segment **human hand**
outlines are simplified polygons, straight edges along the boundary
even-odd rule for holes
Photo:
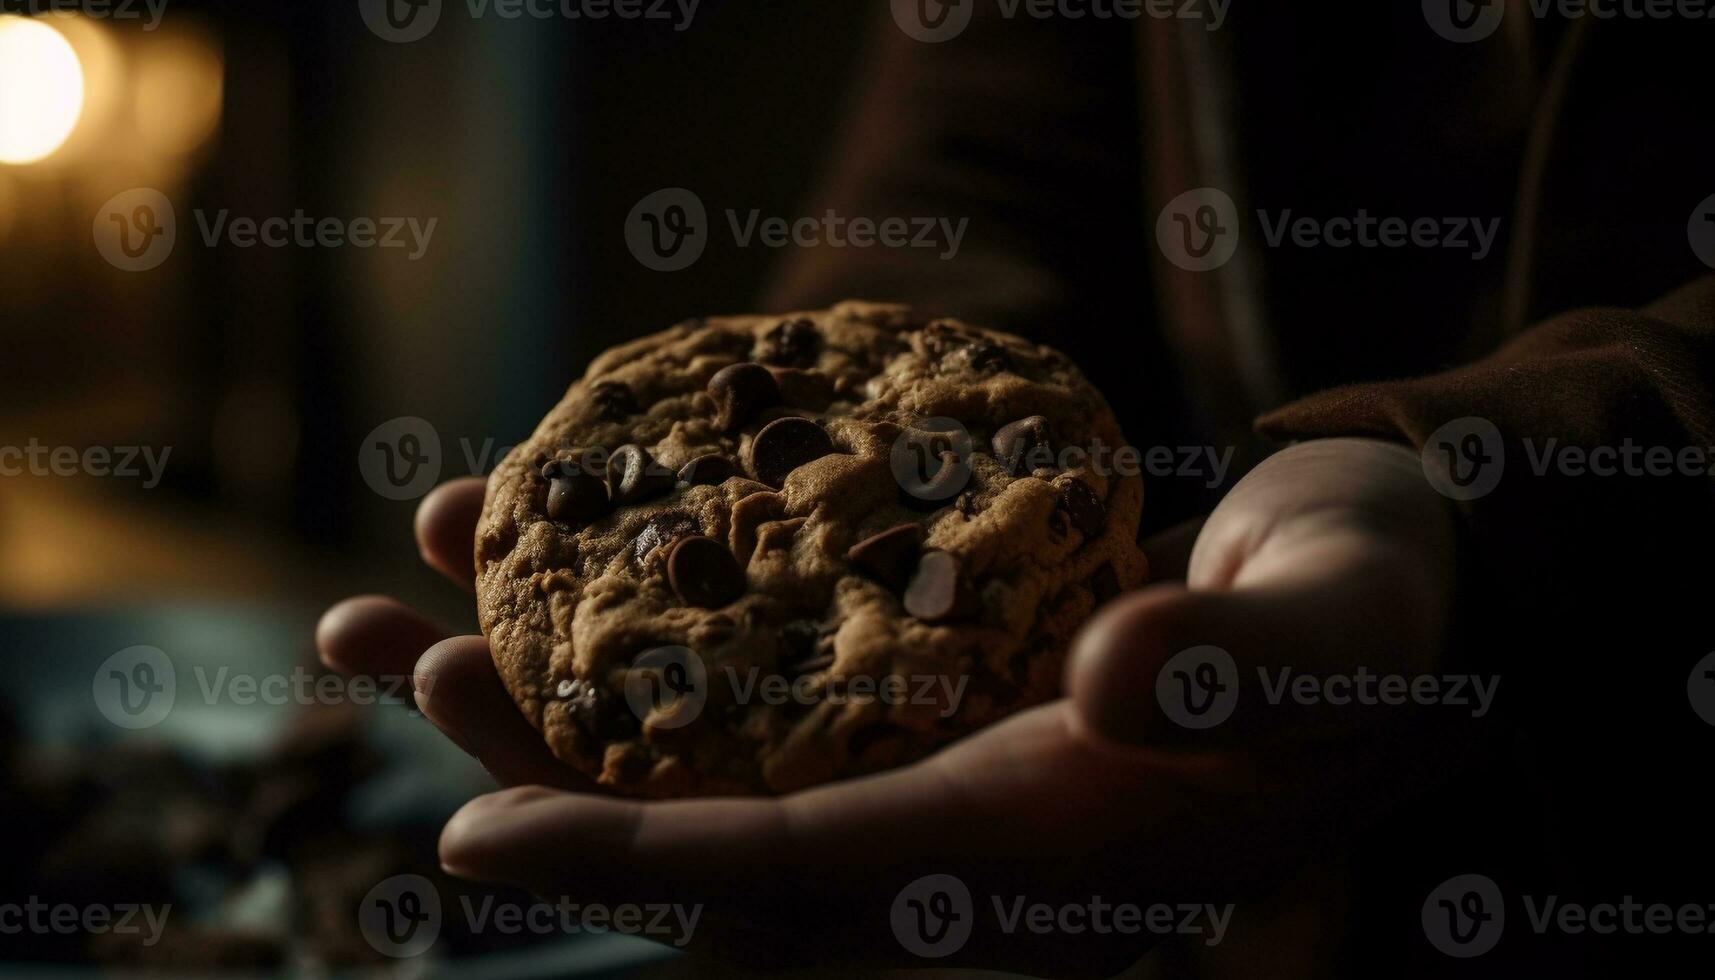
[[[1136,959],[1160,935],[1002,929],[1016,897],[1046,905],[1227,903],[1301,858],[1303,848],[1356,824],[1430,779],[1405,725],[1377,724],[1372,713],[1241,698],[1229,724],[1200,732],[1177,728],[1157,706],[1154,687],[1163,664],[1182,649],[1215,644],[1231,654],[1241,671],[1280,664],[1305,672],[1423,672],[1438,660],[1452,577],[1452,520],[1408,449],[1364,440],[1329,440],[1282,451],[1239,484],[1200,530],[1184,583],[1161,583],[1116,600],[1083,631],[1068,669],[1068,698],[1020,714],[907,768],[776,798],[634,802],[591,795],[576,774],[556,763],[501,689],[480,636],[442,640],[415,662],[426,714],[512,788],[474,800],[450,821],[442,838],[442,859],[455,874],[514,882],[586,903],[671,904],[702,909],[694,945],[755,962],[962,963],[1057,974],[1109,974]],[[420,616],[373,597],[335,607],[321,631],[325,658],[347,672],[400,664],[437,638]],[[916,959],[894,936],[892,914],[903,888],[930,874],[953,874],[971,891],[972,935],[948,961]],[[464,582],[481,486],[465,480],[427,498],[417,526],[426,560]]]

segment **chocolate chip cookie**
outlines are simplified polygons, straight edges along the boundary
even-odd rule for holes
[[[617,792],[648,797],[781,792],[906,763],[1006,715],[1057,696],[1068,642],[1099,603],[1145,579],[1146,561],[1135,543],[1144,492],[1140,477],[1113,464],[1124,437],[1104,400],[1062,354],[1016,337],[947,320],[923,321],[903,307],[847,301],[825,312],[696,320],[606,352],[491,477],[476,540],[479,615],[504,684],[559,758]]]

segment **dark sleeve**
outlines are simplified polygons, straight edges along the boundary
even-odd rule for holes
[[[1141,317],[1147,299],[1137,288],[1142,245],[1137,223],[1141,197],[1134,34],[1110,25],[994,16],[993,5],[979,5],[970,25],[954,39],[930,45],[907,37],[882,5],[851,112],[816,189],[799,210],[806,215],[931,218],[965,228],[956,255],[943,248],[814,248],[793,250],[764,299],[769,309],[815,308],[845,298],[908,302],[926,310],[1026,333],[1075,315]]]
[[[1710,582],[1707,566],[1715,529],[1715,277],[1693,284],[1642,310],[1594,309],[1567,313],[1532,329],[1485,360],[1433,377],[1336,389],[1287,406],[1259,420],[1261,431],[1279,440],[1355,435],[1398,440],[1426,449],[1426,477],[1444,473],[1448,453],[1436,444],[1450,421],[1475,418],[1492,425],[1500,454],[1464,441],[1470,422],[1453,428],[1452,456],[1494,455],[1492,482],[1473,481],[1467,491],[1483,491],[1460,503],[1465,541],[1456,601],[1458,623],[1447,644],[1448,663],[1499,679],[1495,718],[1471,728],[1492,741],[1490,751],[1472,756],[1472,778],[1485,795],[1459,799],[1460,820],[1502,823],[1500,802],[1522,785],[1533,795],[1520,801],[1535,821],[1521,839],[1549,844],[1592,892],[1692,894],[1715,875],[1715,857],[1704,847],[1703,786],[1686,772],[1715,725],[1715,630],[1708,613]]]
[[[1404,440],[1421,449],[1436,431],[1453,420],[1475,416],[1493,424],[1505,444],[1503,489],[1517,482],[1506,502],[1525,503],[1531,481],[1513,476],[1536,476],[1545,452],[1573,447],[1588,451],[1603,447],[1708,448],[1715,440],[1715,276],[1685,287],[1643,310],[1593,309],[1570,312],[1528,331],[1483,361],[1425,378],[1345,387],[1317,394],[1276,410],[1258,421],[1260,431],[1277,440],[1359,435]],[[1715,482],[1705,481],[1697,486],[1706,505]]]

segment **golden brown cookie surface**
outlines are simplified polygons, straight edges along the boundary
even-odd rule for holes
[[[1142,582],[1146,563],[1135,542],[1143,494],[1141,479],[1112,464],[1124,438],[1104,401],[1061,354],[1018,338],[945,320],[923,323],[902,307],[851,302],[826,311],[779,317],[720,317],[683,325],[606,352],[491,477],[476,542],[479,614],[504,683],[559,758],[622,793],[649,796],[785,791],[916,760],[948,741],[1058,693],[1067,643],[1102,597]]]

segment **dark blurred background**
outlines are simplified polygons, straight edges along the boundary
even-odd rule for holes
[[[423,417],[440,432],[443,478],[486,467],[530,429],[589,357],[620,338],[660,328],[697,313],[749,310],[776,252],[715,246],[670,289],[615,244],[632,203],[693,173],[705,197],[788,214],[808,188],[837,120],[870,15],[859,5],[758,5],[704,0],[688,32],[658,21],[472,18],[464,4],[449,4],[429,37],[396,45],[367,30],[356,5],[170,0],[159,22],[78,16],[39,17],[72,44],[86,89],[69,137],[33,163],[0,163],[0,317],[7,352],[0,362],[0,444],[171,448],[160,486],[143,489],[144,478],[10,478],[0,483],[0,602],[16,610],[185,594],[302,599],[314,605],[356,588],[386,585],[468,619],[467,603],[419,574],[408,528],[413,505],[369,492],[357,465],[363,435],[394,417]],[[209,222],[224,208],[234,217],[408,217],[437,221],[428,250],[416,261],[403,249],[205,246],[194,210]],[[102,202],[136,186],[160,190],[176,207],[178,243],[159,269],[127,273],[107,264],[90,240]]]
[[[0,694],[0,802],[20,857],[0,873],[0,901],[171,904],[170,941],[146,950],[102,937],[25,931],[0,934],[0,975],[39,976],[44,961],[142,963],[176,976],[242,968],[294,973],[389,961],[356,934],[358,901],[384,876],[426,874],[448,902],[470,890],[438,874],[433,842],[448,813],[493,783],[403,704],[390,712],[315,702],[256,706],[196,693],[219,670],[270,678],[317,670],[311,638],[320,609],[352,592],[389,591],[430,611],[452,632],[475,629],[472,601],[419,563],[410,528],[418,492],[382,494],[359,468],[366,434],[399,418],[424,419],[439,436],[438,478],[485,472],[543,416],[590,357],[615,342],[703,312],[750,310],[775,252],[715,246],[670,289],[616,244],[635,200],[693,176],[708,197],[787,214],[809,185],[837,120],[867,18],[859,5],[765,5],[703,0],[689,32],[655,21],[479,18],[450,1],[429,37],[393,44],[365,26],[359,4],[168,0],[162,16],[0,16],[0,448],[146,450],[165,465],[156,484],[138,455],[136,475],[20,471],[0,478],[0,646],[10,677]],[[227,216],[435,221],[428,250],[207,245],[198,225]],[[160,192],[175,211],[177,240],[159,268],[126,272],[100,252],[107,201],[140,187]],[[161,651],[177,670],[178,701],[162,721],[130,730],[100,703],[110,656],[139,647]],[[468,975],[618,975],[664,959],[653,943],[582,935],[561,955],[528,954]],[[463,957],[521,943],[441,931],[440,956]]]

